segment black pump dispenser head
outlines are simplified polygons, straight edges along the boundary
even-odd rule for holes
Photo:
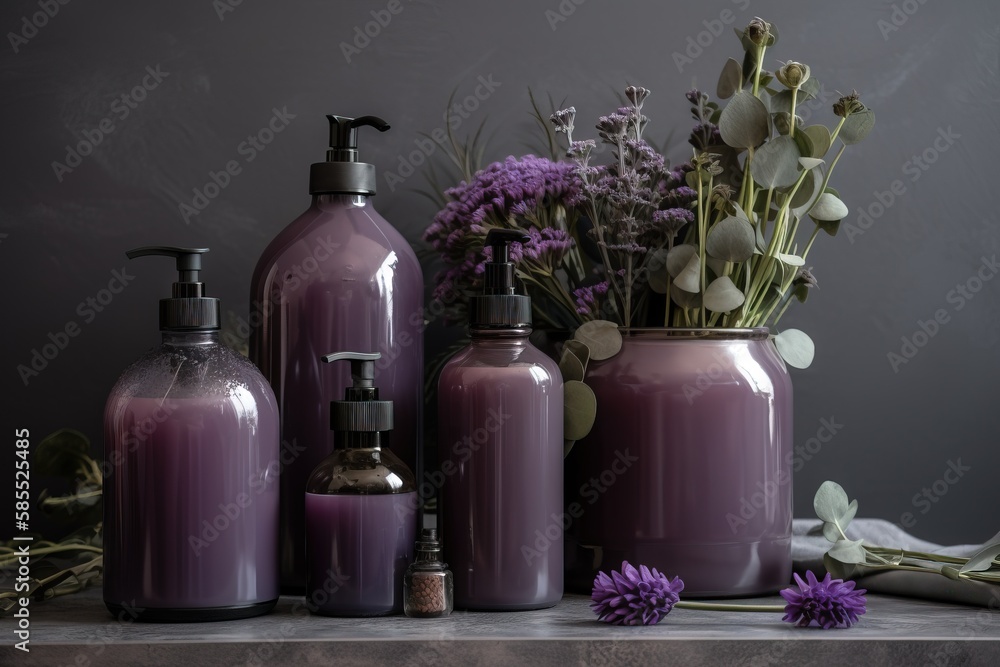
[[[199,280],[202,267],[202,254],[209,252],[209,248],[187,248],[167,246],[146,246],[127,251],[126,254],[129,259],[145,256],[157,255],[175,257],[178,280],[172,284],[172,297],[159,300],[160,329],[164,331],[206,331],[220,329],[220,299],[205,297],[205,284]]]
[[[343,432],[383,432],[393,430],[393,402],[379,400],[379,390],[374,384],[375,367],[374,362],[381,357],[380,353],[367,353],[341,352],[322,356],[321,361],[328,363],[340,360],[348,360],[351,364],[352,386],[345,390],[345,401],[331,401],[331,430]]]
[[[516,278],[515,265],[510,259],[510,244],[514,242],[526,243],[531,237],[521,230],[493,228],[488,232],[484,245],[491,247],[491,259],[485,264],[483,294],[470,298],[470,326],[474,328],[518,328],[529,327],[532,323],[530,297],[516,294]]]
[[[376,190],[376,175],[374,165],[359,162],[358,139],[358,127],[369,125],[382,132],[390,129],[390,125],[380,118],[373,116],[365,116],[354,118],[332,115],[327,115],[330,125],[330,139],[325,162],[312,164],[310,174],[310,194],[358,194],[370,196],[374,195]]]

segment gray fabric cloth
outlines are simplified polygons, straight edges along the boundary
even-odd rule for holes
[[[873,592],[987,607],[1000,608],[1000,586],[968,580],[955,581],[942,576],[927,573],[900,571],[888,571],[862,577],[857,580],[858,587]],[[943,546],[916,538],[889,521],[878,519],[854,519],[845,533],[853,540],[861,539],[873,545],[945,555],[968,557],[977,552],[984,545],[967,545]],[[823,556],[832,544],[822,534],[810,535],[811,531],[822,523],[816,519],[794,519],[793,524],[792,553],[794,571],[801,573],[809,569],[819,576],[825,574]],[[1000,533],[989,541],[1000,541]]]

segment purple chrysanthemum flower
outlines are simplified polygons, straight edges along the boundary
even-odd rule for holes
[[[599,573],[594,582],[591,607],[601,621],[617,625],[651,625],[659,623],[671,610],[678,601],[684,586],[683,581],[676,577],[671,581],[653,567],[652,571],[643,564],[638,571],[626,561],[622,563],[621,572],[613,571],[610,576],[603,572]]]
[[[814,620],[823,629],[851,627],[866,610],[865,589],[855,590],[855,581],[832,580],[828,572],[822,581],[818,581],[812,571],[806,571],[806,582],[796,573],[794,577],[798,585],[798,591],[793,586],[779,592],[786,601],[784,621],[803,627],[809,626]]]

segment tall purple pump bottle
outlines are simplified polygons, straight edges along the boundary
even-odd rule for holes
[[[114,615],[144,621],[211,621],[244,618],[271,611],[278,599],[278,414],[276,400],[264,377],[249,361],[219,342],[220,300],[205,296],[204,284],[199,279],[203,248],[144,247],[127,252],[129,258],[160,254],[175,257],[179,274],[170,298],[160,300],[160,326],[164,342],[127,368],[109,395],[105,410],[104,535],[104,601]]]
[[[330,115],[331,133],[327,161],[310,166],[311,206],[277,236],[265,250],[256,267],[251,285],[251,357],[271,384],[281,410],[281,580],[283,592],[305,593],[304,508],[305,487],[310,474],[332,450],[325,406],[338,398],[351,379],[346,368],[320,370],[320,357],[331,350],[370,350],[382,354],[374,371],[384,399],[395,404],[395,426],[392,450],[417,476],[421,473],[423,387],[423,276],[417,258],[406,240],[372,207],[371,198],[375,193],[376,167],[358,161],[357,131],[365,125],[384,131],[390,128],[383,120],[369,116],[354,119]]]
[[[439,382],[439,454],[443,476],[441,525],[446,559],[454,575],[454,607],[461,609],[488,610],[527,610],[553,606],[563,597],[562,505],[563,501],[563,380],[556,362],[530,344],[531,306],[529,297],[515,294],[515,265],[509,261],[509,243],[529,240],[521,231],[494,229],[487,234],[486,244],[492,247],[492,258],[485,266],[485,293],[470,300],[470,345],[456,354],[443,368]],[[539,539],[554,530],[559,533],[555,539]]]

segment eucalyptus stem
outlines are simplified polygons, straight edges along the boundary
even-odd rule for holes
[[[763,44],[758,47],[757,58],[754,77],[753,92],[754,96],[758,95],[761,70],[763,64],[765,51],[767,46]]]
[[[786,610],[784,605],[750,604],[716,603],[687,601],[682,600],[674,604],[674,608],[678,608],[694,610],[713,611],[748,612],[761,612],[782,613]]]
[[[801,256],[805,260],[817,236],[820,229],[819,225],[817,224],[814,229]]]
[[[791,99],[791,108],[789,126],[789,137],[794,139],[795,133],[795,122],[796,116],[795,112],[796,110],[798,86],[794,86],[791,90],[792,92]]]
[[[698,198],[698,225],[699,249],[700,271],[700,292],[702,300],[699,310],[699,321],[701,326],[705,326],[705,309],[704,302],[706,250],[705,246],[707,233],[705,222],[705,216],[703,194],[703,189],[701,177],[701,169],[699,165],[697,170],[698,182],[697,194]]]

